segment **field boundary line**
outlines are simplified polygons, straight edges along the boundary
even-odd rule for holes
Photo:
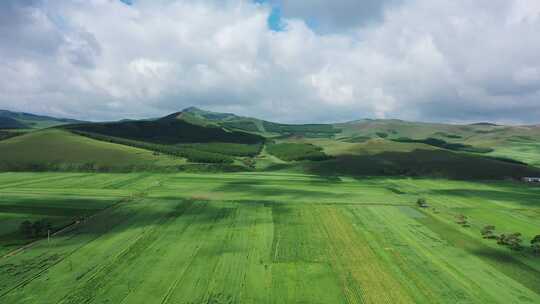
[[[100,210],[92,215],[81,221],[76,221],[51,234],[51,237],[59,235],[65,232],[68,232],[75,229],[76,227],[89,221],[105,212],[114,208],[118,206],[123,203],[127,203],[135,201],[136,199],[140,199],[144,197],[146,193],[142,192],[144,193],[140,193],[128,197],[122,198],[118,201]],[[31,242],[6,254],[1,257],[3,259],[11,257],[16,255],[36,245],[41,242],[47,240],[43,238]]]
[[[101,210],[95,214],[89,217],[85,220],[80,222],[69,225],[61,230],[54,233],[54,235],[58,235],[62,232],[66,232],[69,228],[73,228],[75,224],[76,225],[87,223],[91,219],[102,214],[107,211],[109,211],[123,203],[133,202],[136,199],[144,197],[146,193],[144,191],[130,197],[120,199],[118,202]],[[0,298],[2,298],[10,293],[14,290],[21,287],[26,285],[36,279],[51,268],[65,260],[72,255],[84,245],[82,245],[69,252],[66,256],[59,259],[54,263],[43,269],[34,275],[26,279],[5,291],[4,293],[0,294]],[[25,246],[25,248],[21,248],[17,249],[15,255],[21,252],[25,249],[32,247],[38,243],[46,240],[41,239],[33,242]],[[99,238],[100,236],[95,237]]]

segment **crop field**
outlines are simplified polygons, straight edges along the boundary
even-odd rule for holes
[[[319,177],[305,174],[252,172],[219,174],[163,174],[141,173],[120,174],[92,173],[1,173],[0,181],[0,303],[336,303],[540,303],[540,256],[534,255],[527,242],[540,233],[540,188],[515,182],[470,182],[439,179]],[[49,238],[29,239],[20,234],[18,227],[22,221],[49,218],[56,232]],[[516,251],[481,236],[480,231],[485,225],[494,225],[496,233],[522,233],[524,250]],[[429,208],[417,207],[416,200],[421,197],[426,198]],[[455,220],[461,216],[468,218],[468,225],[460,225]]]

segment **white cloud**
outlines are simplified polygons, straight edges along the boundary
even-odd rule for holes
[[[287,18],[296,18],[304,20],[315,28],[318,32],[333,32],[352,29],[359,26],[380,22],[383,17],[385,9],[400,4],[407,0],[270,0],[270,2],[280,7],[283,15]]]
[[[0,5],[0,107],[90,119],[112,119],[161,115],[192,105],[282,121],[328,121],[374,117],[453,121],[480,120],[496,120],[532,122],[540,117],[540,7],[536,0],[516,0],[440,1],[424,0],[390,1],[399,5],[379,5],[371,9],[375,23],[353,20],[345,25],[333,24],[332,31],[322,32],[307,25],[306,19],[332,20],[338,17],[349,18],[355,14],[328,9],[338,2],[318,1],[308,16],[301,12],[304,1],[283,2],[285,30],[280,32],[271,31],[266,24],[271,7],[246,0],[166,1],[139,0],[131,7],[118,1],[93,0],[67,1],[22,1],[8,0]],[[357,2],[343,0],[342,7],[364,9]]]

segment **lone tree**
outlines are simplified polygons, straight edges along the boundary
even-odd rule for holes
[[[486,225],[481,231],[481,235],[482,233],[483,238],[488,239],[492,239],[496,238],[495,233],[494,235],[495,226],[491,225]]]
[[[540,254],[540,235],[536,235],[530,242],[531,243],[531,247],[534,253],[538,255]]]
[[[428,205],[425,198],[419,198],[416,203],[417,203],[417,205],[421,208],[427,208],[428,206]]]

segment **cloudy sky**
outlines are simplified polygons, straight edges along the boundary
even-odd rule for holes
[[[540,0],[191,0],[1,0],[0,5],[0,108],[92,120],[154,117],[192,106],[253,116],[283,122],[318,122],[341,121],[363,118],[398,118],[412,120],[454,122],[488,121],[512,123],[540,123]]]

